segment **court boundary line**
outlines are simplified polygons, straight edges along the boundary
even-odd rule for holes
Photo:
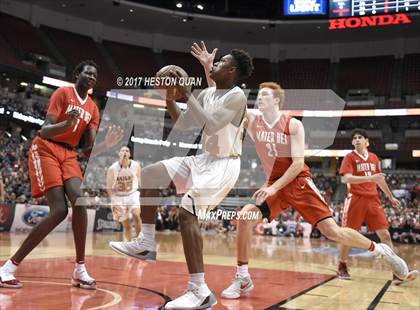
[[[378,304],[392,283],[391,279],[390,281],[389,279],[384,285],[377,295],[375,297],[368,307],[367,310],[371,310],[375,309]]]
[[[112,296],[113,298],[110,302],[97,306],[89,308],[86,309],[88,310],[94,310],[107,308],[112,307],[116,305],[121,302],[122,298],[121,294],[117,293],[114,291],[109,290],[101,288],[97,288],[94,290],[99,291],[101,291],[108,294]],[[54,282],[50,282],[31,280],[24,280],[21,282],[26,283],[37,283],[46,284],[59,285],[72,287],[71,283]]]
[[[153,293],[163,298],[164,300],[164,306],[167,302],[172,301],[172,298],[165,294],[154,290],[138,286],[126,284],[112,282],[106,281],[96,281],[96,283],[103,283],[112,285],[116,285],[128,287],[136,289],[139,289]],[[33,278],[50,279],[67,280],[67,278],[57,277],[49,277],[35,276],[31,276],[19,275],[19,277],[24,278]]]
[[[335,276],[331,276],[329,279],[323,280],[323,281],[308,288],[277,303],[273,305],[266,308],[264,309],[267,310],[275,310],[283,308],[284,310],[284,307],[279,307],[285,304],[310,291],[328,282],[337,278],[339,277],[337,275],[333,275]]]

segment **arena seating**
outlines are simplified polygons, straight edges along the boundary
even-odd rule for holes
[[[413,94],[420,93],[420,54],[409,54],[404,57],[403,62],[403,75],[402,84],[403,82],[402,89],[404,94]]]
[[[367,88],[374,94],[379,96],[390,95],[392,71],[394,60],[393,56],[380,56],[378,57],[355,58],[341,59],[339,65],[339,69],[337,83],[337,88],[338,92],[341,96],[345,96],[348,89],[363,89]]]
[[[54,58],[48,48],[43,42],[44,42],[42,38],[34,27],[28,22],[24,20],[4,14],[0,14],[0,35],[3,36],[8,43],[21,57],[25,57],[27,53],[35,53],[40,55],[47,56],[52,59]]]
[[[116,76],[108,64],[94,41],[89,37],[68,32],[43,26],[40,28],[47,33],[57,47],[63,54],[72,66],[75,66],[82,61],[88,59],[94,60],[99,65],[99,70],[98,89],[103,92],[116,87]]]
[[[328,82],[329,68],[330,64],[329,60],[286,60],[278,64],[279,77],[279,81],[283,88],[288,89],[323,89],[328,88]]]
[[[159,66],[155,58],[155,54],[153,52],[150,48],[136,46],[108,41],[104,41],[103,44],[117,65],[120,70],[128,77],[138,77],[155,76],[155,75],[159,68]]]
[[[258,87],[261,82],[268,81],[272,81],[273,79],[273,74],[271,71],[271,65],[269,61],[270,60],[264,59],[254,58],[253,60],[254,70],[250,78],[244,81],[249,89],[258,89]]]

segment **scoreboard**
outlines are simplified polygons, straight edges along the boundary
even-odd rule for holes
[[[420,0],[283,0],[283,16],[288,17],[311,17],[318,16],[327,18],[354,17],[403,13],[416,12],[420,12]]]
[[[284,16],[303,15],[327,15],[327,0],[284,0]]]
[[[344,17],[373,15],[386,14],[403,13],[416,11],[420,11],[420,0],[330,0],[329,13],[329,17]]]

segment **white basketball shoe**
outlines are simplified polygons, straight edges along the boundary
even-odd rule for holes
[[[194,283],[189,282],[188,287],[184,294],[174,300],[169,302],[165,305],[165,309],[192,309],[196,310],[201,309],[207,309],[217,304],[217,301],[215,297],[206,285],[199,286]]]
[[[146,244],[143,236],[142,235],[136,238],[135,238],[130,241],[121,241],[123,242],[111,241],[109,244],[112,249],[117,252],[121,254],[133,257],[142,260],[152,262],[156,262],[156,250],[152,249],[148,246]]]
[[[234,279],[229,287],[222,291],[221,296],[222,298],[231,299],[236,299],[240,297],[242,295],[251,291],[254,287],[253,283],[250,277],[251,276],[246,277],[242,277],[238,274],[236,274]]]

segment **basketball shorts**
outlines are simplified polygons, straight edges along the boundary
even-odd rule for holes
[[[259,207],[264,217],[268,218],[271,221],[282,211],[290,207],[294,209],[309,223],[314,226],[319,222],[327,218],[332,217],[332,212],[324,199],[310,177],[298,177],[274,195],[270,197],[262,204]],[[270,185],[274,183],[273,181],[267,183]]]
[[[78,153],[61,145],[46,140],[39,137],[36,137],[33,141],[28,153],[28,164],[32,196],[35,198],[43,196],[48,189],[58,186],[63,186],[65,181],[71,178],[76,177],[82,180],[83,178],[77,159]]]
[[[202,211],[208,211],[220,204],[220,203],[234,186],[239,176],[241,163],[239,157],[231,157],[221,158],[207,154],[201,154],[196,156],[176,157],[167,160],[163,160],[162,163],[166,168],[176,187],[178,194],[185,194],[182,199],[181,206],[192,214],[196,215]]]
[[[381,202],[378,195],[372,196],[365,196],[349,193],[346,198],[344,204],[342,216],[342,226],[352,228],[359,231],[363,223],[366,224],[368,231],[374,232],[374,231],[382,229],[388,229],[389,224],[386,218],[384,210],[381,206]]]
[[[113,219],[117,221],[122,222],[128,219],[130,213],[136,209],[140,209],[140,195],[138,191],[134,192],[124,196],[119,196],[117,195],[112,197],[111,202],[111,207],[113,215]]]

